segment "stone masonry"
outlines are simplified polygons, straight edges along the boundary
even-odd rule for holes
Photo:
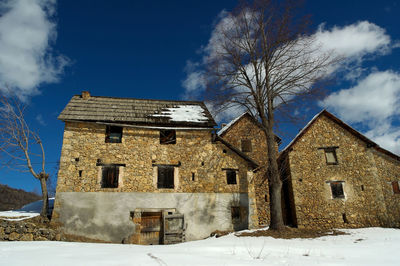
[[[248,156],[258,163],[260,167],[254,175],[254,180],[256,196],[258,219],[259,217],[259,225],[266,225],[270,222],[269,203],[269,193],[268,180],[266,179],[268,162],[265,134],[254,121],[248,113],[245,113],[226,129],[219,135],[240,150],[241,148],[243,139],[251,141],[251,152],[243,152]],[[278,142],[276,146],[276,152],[278,149]]]
[[[290,181],[291,189],[289,197],[294,203],[293,218],[298,227],[328,228],[378,226],[400,226],[400,194],[394,194],[392,189],[391,182],[400,180],[400,162],[397,156],[384,154],[381,148],[345,124],[328,112],[324,111],[318,115],[282,153],[280,157],[283,167],[289,168],[285,177]],[[343,189],[343,197],[334,197],[332,189],[332,182],[337,182]],[[328,164],[326,152],[333,150],[336,152],[337,163]]]

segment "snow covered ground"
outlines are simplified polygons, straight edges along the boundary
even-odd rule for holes
[[[400,248],[400,229],[367,228],[346,230],[350,235],[329,236],[313,239],[276,239],[269,237],[237,237],[230,235],[223,237],[190,242],[175,245],[157,246],[150,246],[59,242],[0,242],[0,265],[130,265],[156,265],[167,266],[188,265],[193,266],[198,265],[217,266],[228,265],[253,265],[346,265],[400,265],[398,255]]]
[[[22,208],[18,210],[6,211],[0,211],[0,219],[8,220],[13,221],[18,221],[39,216],[41,211],[42,205],[42,200],[40,200],[28,204],[23,206]],[[49,207],[51,211],[54,205],[54,199],[56,198],[49,198]]]

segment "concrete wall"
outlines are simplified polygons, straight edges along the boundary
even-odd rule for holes
[[[192,240],[201,239],[209,236],[212,231],[219,230],[237,230],[247,228],[250,216],[248,211],[249,201],[247,193],[157,193],[121,192],[117,193],[109,192],[59,192],[57,194],[59,219],[57,220],[62,223],[65,233],[119,243],[125,238],[129,237],[135,230],[135,226],[132,220],[131,213],[138,209],[175,209],[177,213],[184,214],[186,229],[186,240]],[[241,223],[233,225],[231,217],[231,206],[242,206],[246,211],[246,216],[242,218]]]

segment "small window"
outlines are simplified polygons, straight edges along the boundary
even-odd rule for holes
[[[160,144],[176,144],[176,131],[174,130],[160,130]]]
[[[227,171],[226,169],[227,183],[228,184],[237,184],[236,171],[237,170],[229,169]]]
[[[108,143],[121,143],[122,139],[122,127],[114,126],[107,126],[106,129],[106,135],[105,142]]]
[[[338,164],[336,152],[336,148],[326,148],[324,149],[325,153],[326,163],[329,165],[334,165]]]
[[[158,166],[158,173],[157,188],[174,188],[174,166],[168,165],[164,165],[162,166]]]
[[[240,213],[240,207],[236,206],[232,206],[231,209],[231,214],[232,220],[239,220],[241,216]]]
[[[102,167],[102,178],[101,187],[104,188],[117,188],[118,186],[119,171],[119,167],[115,165],[108,165]]]
[[[242,152],[252,152],[252,143],[250,139],[242,139],[241,142],[241,148]]]
[[[330,182],[331,190],[333,199],[334,198],[345,198],[343,188],[343,182]]]
[[[396,194],[400,194],[399,183],[398,181],[394,181],[390,184],[392,184],[393,193]]]

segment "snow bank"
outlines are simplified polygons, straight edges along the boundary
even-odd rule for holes
[[[204,112],[204,110],[201,106],[195,105],[178,105],[178,106],[171,108],[167,108],[159,114],[154,114],[151,116],[156,117],[165,117],[170,118],[171,121],[180,122],[201,122],[208,121],[208,119]]]
[[[0,219],[2,219],[12,221],[18,221],[35,217],[40,215],[41,210],[43,203],[42,199],[41,201],[36,201],[23,206],[22,208],[18,210],[8,211],[1,211],[0,214]],[[49,198],[49,209],[50,211],[53,209],[54,203],[54,199],[56,198]]]
[[[367,228],[346,230],[350,235],[329,236],[313,239],[276,239],[269,237],[236,237],[232,234],[224,237],[164,246],[150,246],[107,244],[75,243],[67,242],[0,242],[0,265],[97,265],[168,265],[172,266],[187,265],[195,266],[200,265],[231,265],[249,266],[266,265],[360,265],[364,266],[373,265],[399,265],[396,254],[400,248],[400,229]]]

